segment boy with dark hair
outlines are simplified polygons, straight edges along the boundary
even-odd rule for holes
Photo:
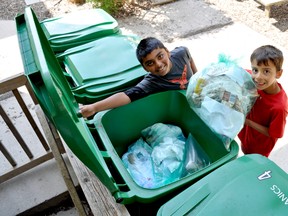
[[[140,83],[124,92],[117,93],[105,99],[89,105],[80,106],[80,112],[83,117],[88,117],[93,115],[97,112],[125,105],[131,102],[157,92],[169,90],[175,90],[186,89],[190,78],[193,74],[197,72],[197,69],[188,49],[182,46],[174,48],[170,53],[163,43],[157,39],[152,37],[148,37],[140,41],[136,50],[136,54],[139,61],[143,67],[148,73]]]
[[[286,123],[286,119],[288,107],[287,102],[287,96],[280,83],[276,80],[281,77],[283,71],[282,66],[284,60],[282,52],[274,46],[266,45],[258,48],[252,53],[250,58],[252,69],[251,74],[258,91],[259,96],[247,117],[243,128],[238,135],[238,136],[241,141],[241,147],[244,154],[248,154],[257,153],[262,155],[268,157],[275,145],[278,139],[283,136]]]

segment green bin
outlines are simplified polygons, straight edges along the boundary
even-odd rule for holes
[[[143,203],[149,203],[157,200],[173,192],[176,193],[195,182],[213,170],[231,160],[237,157],[238,151],[238,144],[233,140],[230,151],[227,151],[220,139],[212,132],[190,107],[186,99],[185,92],[175,91],[167,91],[160,93],[154,94],[119,108],[101,112],[96,114],[93,120],[97,131],[99,135],[97,142],[98,146],[102,146],[109,155],[109,166],[114,168],[116,178],[114,178],[119,188],[118,192],[113,194],[116,200],[120,200],[124,203],[136,202]],[[136,184],[126,169],[121,159],[122,155],[127,152],[128,146],[135,142],[141,135],[141,131],[156,123],[172,124],[180,127],[186,137],[191,133],[201,146],[210,159],[211,163],[210,165],[173,183],[164,186],[159,188],[149,189],[142,188]]]
[[[136,48],[140,40],[139,37],[131,35],[111,35],[67,50],[63,53],[57,56],[59,62],[62,62],[68,77],[71,81],[71,89],[78,102],[85,104],[94,102],[103,99],[116,92],[123,91],[136,84],[142,80],[144,75],[147,73],[139,62],[136,56]]]
[[[199,181],[163,205],[159,210],[157,216],[181,216],[186,215],[209,216],[213,215],[226,216],[254,216],[258,215],[265,216],[288,216],[288,175],[272,161],[265,157],[257,154],[243,156],[222,166]]]
[[[41,26],[52,48],[56,52],[62,52],[67,49],[95,40],[95,39],[113,34],[118,34],[120,32],[117,21],[110,15],[102,9],[90,9],[86,10],[82,10],[70,13],[63,16],[52,18],[46,19],[41,22]]]

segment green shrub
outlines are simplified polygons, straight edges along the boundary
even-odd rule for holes
[[[112,15],[116,15],[123,6],[126,0],[87,0],[92,3],[94,7],[100,8],[104,10],[108,13]]]

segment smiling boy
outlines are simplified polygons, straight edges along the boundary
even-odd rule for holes
[[[283,136],[286,123],[286,119],[288,107],[287,102],[287,96],[281,84],[276,81],[281,77],[283,71],[282,66],[284,60],[282,52],[274,46],[266,45],[258,48],[252,53],[250,58],[252,69],[251,76],[257,88],[259,96],[247,117],[243,128],[238,135],[238,136],[241,141],[241,147],[244,154],[248,154],[257,153],[262,155],[268,157],[275,145],[278,139]]]
[[[136,52],[137,58],[143,67],[148,73],[140,83],[124,92],[117,93],[103,100],[88,105],[80,106],[80,112],[83,117],[89,117],[100,111],[114,108],[125,105],[131,102],[155,93],[168,90],[173,90],[186,89],[190,78],[193,74],[197,72],[197,69],[188,49],[185,47],[176,47],[173,51],[169,52],[162,42],[157,39],[152,37],[148,37],[140,41],[137,47]]]

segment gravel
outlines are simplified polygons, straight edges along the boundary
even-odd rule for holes
[[[240,22],[246,25],[257,32],[263,35],[272,40],[281,46],[288,50],[288,2],[282,4],[277,6],[272,6],[271,12],[271,16],[269,19],[265,14],[264,7],[255,1],[253,0],[203,0],[207,3],[212,7],[216,9],[220,10],[228,16],[234,21]]]
[[[36,15],[39,20],[41,20],[57,16],[77,10],[92,8],[92,4],[91,3],[87,3],[80,5],[74,4],[70,2],[68,1],[70,0],[44,0],[30,5],[28,5],[32,8]],[[1,0],[0,3],[0,19],[5,20],[13,20],[16,15],[20,13],[21,14],[22,14],[27,6],[24,0]]]
[[[265,14],[263,6],[253,0],[197,0],[206,2],[211,7],[217,10],[219,10],[234,21],[240,22],[246,25],[252,29],[272,40],[287,50],[288,50],[288,4],[287,2],[277,6],[273,6],[271,12],[271,18],[268,18]],[[79,5],[69,2],[69,0],[44,0],[40,2],[32,4],[31,6],[35,12],[39,20],[57,16],[77,10],[92,8],[94,6],[89,2]],[[0,3],[0,19],[7,20],[12,20],[17,13],[23,13],[24,9],[26,6],[24,0],[2,0]],[[140,4],[148,6],[146,7],[134,7],[130,5],[125,5],[126,13],[121,12],[118,16],[113,16],[117,19],[121,19],[121,17],[133,15],[141,14],[141,11],[149,10],[151,4],[143,4],[143,0]],[[155,1],[159,2],[159,0],[151,0],[155,2]],[[145,2],[151,1],[149,0]]]

